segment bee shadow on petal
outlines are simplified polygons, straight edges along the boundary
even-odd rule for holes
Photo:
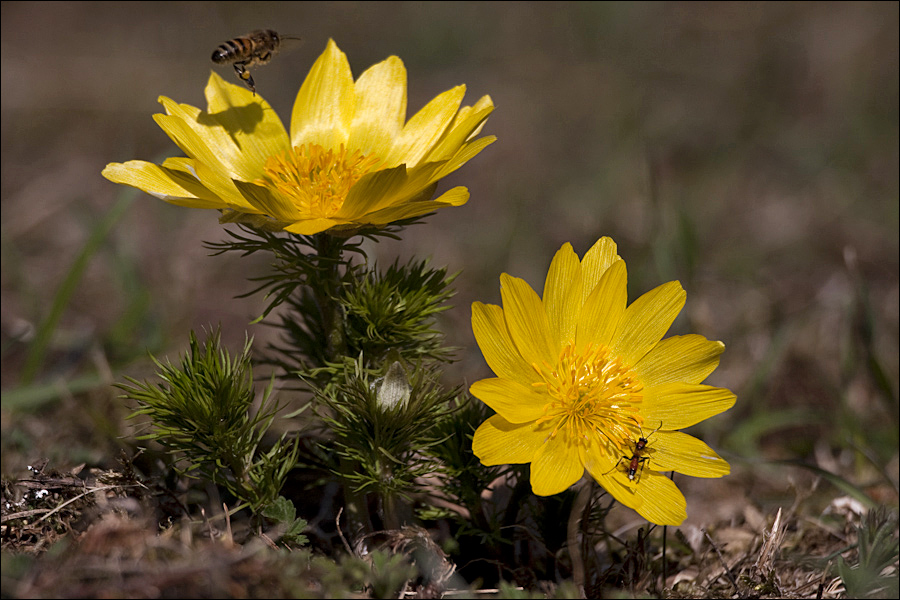
[[[248,135],[254,133],[263,121],[264,106],[257,102],[251,102],[242,106],[232,106],[223,111],[212,113],[201,112],[196,121],[201,125],[210,127],[221,126],[234,138],[238,134]]]

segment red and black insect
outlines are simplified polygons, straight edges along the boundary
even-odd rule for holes
[[[627,474],[629,480],[634,481],[637,477],[638,481],[640,477],[638,470],[642,472],[645,462],[651,457],[642,454],[646,449],[649,442],[648,438],[658,431],[662,426],[661,422],[659,427],[645,437],[641,429],[641,435],[634,445],[634,449],[631,457],[624,456],[620,458],[615,467],[608,472],[611,472],[620,466],[624,460],[628,463]]]

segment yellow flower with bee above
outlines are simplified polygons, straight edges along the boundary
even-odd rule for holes
[[[110,164],[102,171],[106,179],[135,187],[178,206],[221,210],[221,221],[245,223],[264,229],[310,235],[326,231],[345,234],[427,214],[441,207],[463,205],[470,195],[465,187],[455,187],[434,198],[439,180],[453,172],[495,140],[494,136],[477,137],[494,106],[487,95],[471,106],[461,107],[466,86],[460,85],[437,96],[407,121],[406,67],[395,55],[369,68],[355,82],[346,56],[331,39],[301,86],[293,106],[289,133],[270,105],[249,89],[226,82],[213,72],[206,87],[207,111],[160,97],[166,112],[153,118],[187,156],[169,158],[160,165],[139,160]]]
[[[474,382],[469,391],[497,412],[476,430],[472,448],[484,465],[531,463],[531,485],[535,494],[544,496],[563,492],[588,473],[617,500],[659,525],[680,525],[686,517],[686,499],[666,473],[672,471],[696,477],[719,477],[729,474],[729,465],[701,440],[679,431],[733,407],[735,395],[728,390],[700,383],[717,368],[724,344],[693,334],[663,338],[685,303],[686,294],[678,281],[660,285],[627,306],[626,267],[611,238],[601,238],[580,260],[569,243],[561,248],[552,260],[541,299],[525,281],[506,274],[501,275],[502,306],[473,303],[473,331],[486,361],[497,377]]]

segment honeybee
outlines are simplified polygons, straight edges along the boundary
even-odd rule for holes
[[[212,61],[217,64],[233,63],[234,68],[239,78],[245,82],[255,95],[255,83],[249,71],[249,67],[264,64],[270,61],[274,55],[279,50],[284,39],[300,39],[283,37],[273,30],[269,29],[256,30],[246,35],[235,38],[225,42],[216,48],[211,57]]]

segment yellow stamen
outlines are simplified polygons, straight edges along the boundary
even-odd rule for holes
[[[624,366],[618,357],[610,356],[609,348],[589,346],[580,350],[570,343],[561,352],[556,365],[533,366],[543,380],[532,385],[544,388],[551,399],[545,406],[543,415],[538,419],[537,424],[548,422],[554,427],[548,436],[553,439],[562,429],[570,440],[585,445],[593,437],[605,444],[612,455],[633,450],[635,430],[644,422],[639,413],[643,386],[630,369]]]
[[[339,149],[326,149],[317,144],[299,146],[268,158],[264,169],[266,177],[257,183],[272,188],[291,199],[304,218],[330,218],[340,210],[352,186],[362,177],[376,168],[381,160],[375,156],[367,156],[356,150],[348,153],[342,144]]]

